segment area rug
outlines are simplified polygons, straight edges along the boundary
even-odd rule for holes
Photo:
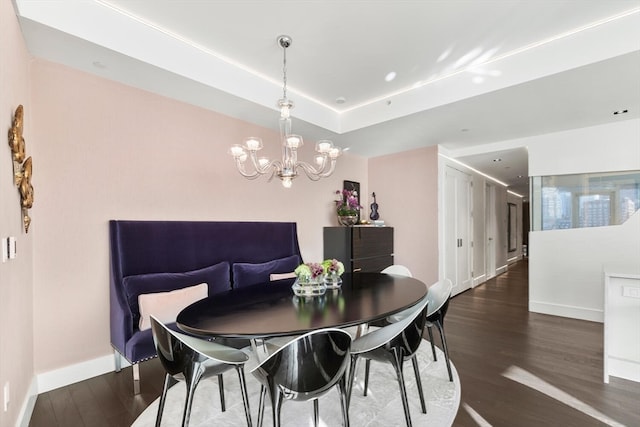
[[[422,414],[414,373],[410,362],[405,363],[404,372],[412,421],[415,426],[447,427],[452,425],[460,403],[461,388],[457,372],[452,364],[454,382],[449,382],[443,353],[437,348],[438,361],[433,363],[430,344],[426,340],[421,346],[417,354],[427,409],[427,414]],[[368,395],[363,397],[364,361],[356,367],[356,378],[349,412],[351,427],[386,427],[406,425],[396,375],[391,365],[372,361],[371,366]],[[224,381],[227,411],[221,413],[217,377],[201,381],[196,391],[190,421],[190,427],[218,426],[231,427],[246,427],[246,421],[236,373],[232,370],[225,374]],[[284,401],[282,408],[282,427],[300,427],[313,426],[313,402]],[[181,381],[169,390],[161,426],[180,426],[185,398],[185,385]],[[320,427],[335,427],[343,425],[338,392],[334,389],[320,399]],[[250,372],[256,365],[255,357],[246,350],[252,357],[245,367],[248,392],[253,425],[257,425],[257,415],[260,385]],[[133,423],[132,427],[150,427],[155,425],[158,405],[157,399]],[[268,403],[265,409],[264,427],[272,426],[271,408]]]

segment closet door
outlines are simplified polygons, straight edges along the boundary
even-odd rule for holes
[[[472,243],[471,238],[471,176],[447,165],[445,173],[445,219],[444,223],[445,247],[445,277],[453,281],[453,295],[471,288],[472,279],[471,266]]]

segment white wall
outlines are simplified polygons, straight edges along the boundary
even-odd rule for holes
[[[595,321],[603,321],[603,265],[617,263],[636,265],[640,260],[640,214],[636,213],[629,221],[620,226],[530,232],[529,240],[529,307],[531,311]],[[537,176],[611,171],[640,170],[640,120],[636,119],[545,135],[527,139],[530,176]]]

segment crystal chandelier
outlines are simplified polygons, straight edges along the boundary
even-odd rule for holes
[[[265,157],[258,157],[258,151],[263,148],[262,140],[257,137],[250,137],[246,138],[243,145],[236,144],[231,147],[229,152],[235,160],[240,174],[249,179],[254,179],[263,175],[269,175],[269,182],[275,174],[280,178],[285,188],[291,188],[293,178],[298,177],[298,172],[301,168],[309,178],[314,181],[330,176],[335,170],[336,159],[341,155],[341,149],[333,146],[332,142],[327,140],[321,140],[316,143],[315,149],[317,153],[315,159],[315,165],[297,159],[298,149],[304,144],[301,136],[292,134],[290,111],[294,106],[292,101],[287,98],[286,50],[292,43],[291,37],[282,35],[277,38],[278,43],[283,49],[283,97],[278,102],[280,113],[279,127],[282,146],[282,160],[270,160]],[[249,163],[249,170],[246,169]]]

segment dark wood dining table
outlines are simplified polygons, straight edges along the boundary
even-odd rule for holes
[[[340,328],[365,324],[380,320],[410,307],[426,296],[427,286],[417,279],[403,276],[381,273],[356,272],[343,274],[340,289],[328,289],[323,295],[307,297],[295,296],[292,290],[293,279],[276,281],[223,292],[198,301],[183,309],[177,316],[177,324],[180,329],[191,334],[213,337],[238,338],[262,338],[297,335],[321,328],[335,327]]]

